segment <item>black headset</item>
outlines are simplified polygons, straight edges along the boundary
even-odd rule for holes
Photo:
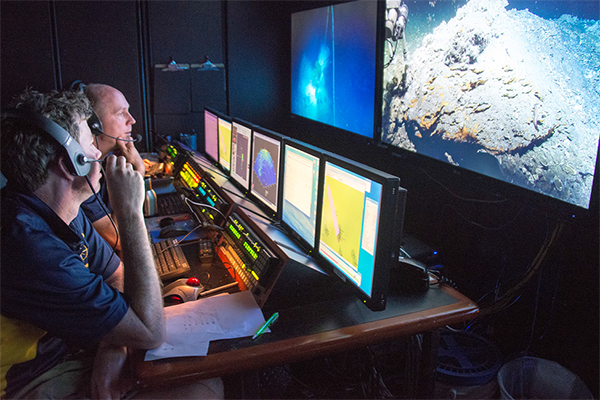
[[[17,119],[20,123],[27,124],[38,128],[52,136],[66,151],[70,161],[67,165],[71,173],[78,176],[86,176],[90,171],[91,167],[90,163],[102,161],[87,158],[83,149],[79,143],[63,128],[60,125],[46,117],[29,111],[17,110],[2,111],[2,119],[9,118]]]

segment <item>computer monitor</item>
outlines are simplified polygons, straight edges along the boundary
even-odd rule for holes
[[[382,143],[441,161],[439,168],[454,170],[479,187],[485,187],[506,197],[517,196],[527,198],[553,212],[585,215],[592,206],[593,193],[598,185],[597,167],[600,130],[598,51],[593,49],[598,41],[599,2],[572,0],[511,1],[480,8],[478,2],[466,0],[439,2],[387,0],[389,30],[384,51],[382,126]],[[486,20],[485,30],[480,24]]]
[[[231,166],[231,145],[232,127],[232,123],[230,119],[226,116],[220,115],[218,118],[218,138],[219,142],[218,149],[219,156],[218,161],[222,169],[227,172],[230,172]]]
[[[324,160],[323,196],[320,202],[320,225],[318,250],[319,256],[342,280],[346,281],[369,308],[373,310],[381,310],[385,308],[389,283],[390,268],[397,263],[401,241],[406,194],[406,190],[400,187],[398,178],[350,160],[326,154]]]
[[[285,139],[284,144],[283,164],[282,203],[281,219],[284,226],[289,229],[291,234],[310,252],[315,248],[316,243],[318,200],[319,196],[322,150],[292,139]]]
[[[230,176],[235,184],[236,183],[246,194],[249,189],[250,179],[251,155],[252,125],[249,123],[240,119],[234,119],[232,124],[231,169]]]
[[[291,14],[291,110],[292,114],[332,126],[370,138],[374,136],[376,102],[379,102],[377,70],[378,54],[377,25],[378,1],[367,0],[342,3]]]
[[[218,147],[218,113],[211,109],[205,107],[204,114],[204,119],[205,129],[204,134],[205,150],[205,154],[213,161],[218,162],[219,158]]]
[[[252,171],[250,185],[250,191],[252,196],[258,200],[265,210],[271,214],[271,217],[278,218],[279,206],[279,189],[281,158],[281,152],[283,136],[269,130],[260,127],[256,127],[253,133],[252,148]]]

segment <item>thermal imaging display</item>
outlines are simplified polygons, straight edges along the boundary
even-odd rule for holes
[[[290,143],[286,143],[284,149],[284,166],[282,212],[282,220],[287,224],[296,232],[312,247],[314,247],[316,230],[316,220],[320,161],[319,157],[308,153]]]
[[[209,110],[205,109],[204,115],[205,131],[205,153],[214,161],[218,161],[219,157],[218,148],[218,119],[217,115],[213,112]]]
[[[219,157],[218,161],[223,169],[229,172],[231,167],[231,146],[232,126],[232,122],[218,116],[218,123]]]
[[[254,131],[252,152],[253,158],[251,181],[251,193],[258,197],[261,201],[271,209],[277,212],[278,208],[278,189],[280,161],[281,139],[276,139],[256,131]]]
[[[319,251],[321,255],[365,293],[370,297],[374,276],[374,271],[380,208],[383,186],[379,183],[327,161],[325,165],[325,172],[323,200],[321,204],[321,219]]]
[[[250,178],[250,154],[252,129],[238,121],[233,121],[232,126],[232,130],[231,177],[237,182],[246,190],[248,190]]]
[[[316,121],[372,138],[374,130],[377,44],[377,1],[367,0],[338,4],[292,14],[292,32],[291,97],[292,113]]]

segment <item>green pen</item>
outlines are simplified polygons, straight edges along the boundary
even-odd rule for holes
[[[271,324],[279,317],[279,313],[275,312],[259,329],[252,337],[252,340],[256,339],[259,336],[263,334],[266,329],[268,329]]]

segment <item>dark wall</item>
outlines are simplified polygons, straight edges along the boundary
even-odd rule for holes
[[[2,103],[6,104],[12,97],[28,87],[41,91],[68,88],[76,79],[86,83],[106,83],[122,91],[130,104],[131,113],[138,120],[133,129],[134,134],[139,133],[144,137],[141,147],[145,146],[144,100],[142,94],[138,29],[138,3],[134,1],[99,1],[73,2],[36,1],[32,2],[16,1],[1,1],[2,45]]]
[[[226,74],[223,68],[219,71],[199,71],[195,68],[174,72],[163,72],[161,68],[154,68],[158,64],[165,64],[173,60],[178,63],[191,65],[203,63],[206,56],[214,64],[225,64],[223,12],[224,5],[221,1],[153,1],[148,3],[151,68],[150,82],[152,97],[151,101],[154,112],[155,132],[161,135],[174,137],[181,133],[190,134],[194,130],[198,133],[204,132],[203,113],[204,106],[208,106],[227,113],[226,92]]]
[[[1,63],[0,68],[1,90],[1,100],[3,107],[16,95],[28,87],[37,88],[42,91],[47,91],[57,87],[55,80],[52,34],[49,3],[45,1],[19,2],[12,2],[4,1],[0,3],[1,19]]]
[[[1,1],[2,50],[1,81],[2,104],[7,104],[11,98],[27,87],[42,91],[69,87],[74,80],[108,84],[122,90],[131,106],[131,112],[137,122],[132,131],[145,137],[137,148],[144,150],[149,148],[146,141],[154,132],[164,136],[203,131],[203,109],[205,105],[227,112],[226,70],[202,72],[189,69],[182,73],[161,73],[161,69],[154,68],[155,64],[167,64],[172,58],[179,63],[201,64],[207,55],[213,63],[224,63],[225,50],[223,15],[224,3],[217,1],[151,1]]]
[[[140,56],[137,31],[137,17],[136,2],[131,1],[117,2],[108,1],[76,2],[65,2],[59,1],[54,3],[56,11],[57,39],[60,57],[60,65],[63,87],[68,87],[73,81],[80,80],[85,83],[104,83],[119,89],[125,96],[130,105],[130,111],[136,120],[132,133],[145,136],[142,108],[141,81],[139,66]]]
[[[228,3],[228,51],[230,80],[229,85],[229,98],[230,114],[266,127],[283,122],[290,108],[289,88],[290,74],[289,67],[290,51],[288,42],[290,21],[289,9],[290,5],[265,1],[255,2],[233,1]]]

